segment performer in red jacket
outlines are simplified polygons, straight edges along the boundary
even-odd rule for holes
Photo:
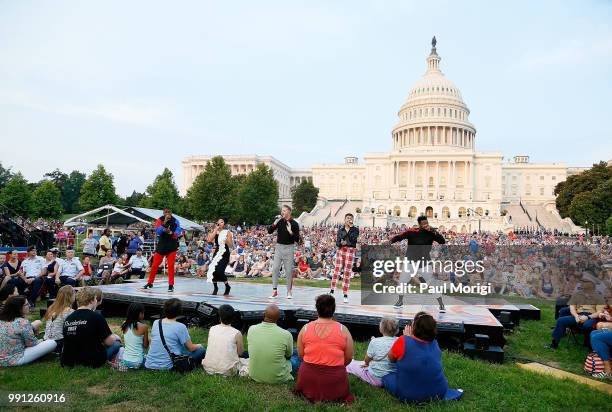
[[[168,292],[174,292],[174,281],[175,263],[176,255],[179,245],[178,239],[182,233],[179,220],[172,216],[171,209],[165,208],[162,216],[156,220],[155,227],[155,231],[158,238],[155,252],[147,284],[144,287],[144,289],[149,289],[153,287],[153,283],[159,267],[165,256],[168,269]]]

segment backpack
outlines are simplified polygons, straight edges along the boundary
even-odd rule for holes
[[[600,373],[604,372],[604,365],[603,361],[597,353],[592,352],[587,355],[584,365],[585,372],[591,375]]]

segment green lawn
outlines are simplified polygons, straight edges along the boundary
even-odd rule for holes
[[[370,386],[354,378],[350,378],[352,390],[356,396],[356,402],[349,408],[336,405],[313,406],[292,394],[292,384],[272,386],[255,383],[246,378],[225,378],[206,375],[202,370],[183,376],[169,372],[135,371],[124,373],[105,368],[93,370],[83,368],[63,369],[55,359],[51,357],[25,367],[0,370],[0,390],[27,391],[61,391],[68,395],[70,409],[80,411],[103,410],[178,410],[187,409],[247,411],[258,410],[286,411],[339,410],[380,411],[411,410],[434,411],[456,410],[463,411],[510,411],[519,410],[542,411],[596,411],[609,410],[612,397],[587,386],[568,381],[563,381],[525,371],[519,368],[510,360],[511,356],[536,360],[579,373],[586,351],[567,339],[563,341],[559,350],[554,352],[544,348],[549,339],[553,316],[553,306],[543,306],[543,319],[539,321],[522,321],[519,329],[508,336],[507,361],[502,365],[470,360],[457,353],[444,353],[444,368],[451,386],[464,389],[466,394],[461,401],[449,403],[436,402],[420,407],[400,404],[382,390]],[[190,331],[194,343],[206,343],[207,330],[193,327]],[[356,342],[356,358],[363,358],[367,346],[367,342]],[[120,318],[109,318],[112,330],[119,333]]]

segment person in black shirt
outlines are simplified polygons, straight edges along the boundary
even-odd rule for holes
[[[96,368],[104,365],[107,360],[111,360],[119,351],[121,346],[117,336],[113,335],[104,317],[95,311],[98,303],[93,288],[85,287],[78,291],[76,297],[78,309],[66,318],[63,329],[64,343],[63,349],[60,359],[61,365],[70,367],[78,365]]]
[[[168,271],[168,292],[174,292],[174,282],[175,262],[177,251],[179,247],[179,237],[182,236],[182,230],[180,225],[180,221],[173,216],[172,211],[168,208],[164,208],[162,216],[157,219],[155,225],[155,232],[158,236],[157,243],[147,283],[142,289],[149,289],[153,288],[153,284],[159,267],[162,263],[165,256]]]
[[[430,253],[432,245],[434,241],[440,244],[444,244],[445,240],[443,236],[438,233],[434,228],[430,227],[426,216],[419,216],[417,220],[419,227],[409,229],[398,235],[391,237],[390,243],[395,243],[406,239],[408,244],[406,251],[406,256],[409,261],[426,261],[430,260]],[[399,295],[398,300],[394,306],[399,307],[403,307],[403,295]],[[400,282],[407,281],[406,276],[411,276],[415,274],[403,273],[400,277]],[[422,272],[423,268],[418,271]]]
[[[348,303],[348,292],[350,285],[350,277],[355,259],[355,255],[359,230],[357,227],[353,226],[354,216],[350,213],[345,214],[345,222],[343,226],[338,229],[336,243],[337,248],[333,273],[332,277],[330,294],[334,294],[335,289],[338,281],[338,277],[342,274],[342,287],[344,298],[344,303]]]
[[[281,263],[283,266],[287,281],[287,300],[292,298],[291,291],[292,287],[295,244],[300,242],[299,225],[291,216],[291,207],[287,205],[283,205],[281,209],[281,216],[278,216],[274,223],[268,229],[268,233],[271,234],[277,231],[277,243],[275,248],[272,273],[273,283],[273,292],[270,298],[276,298],[278,295],[278,280],[280,273]]]

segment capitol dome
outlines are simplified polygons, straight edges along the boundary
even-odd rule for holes
[[[395,151],[422,150],[431,150],[441,146],[447,149],[474,151],[475,128],[469,121],[469,109],[462,99],[461,92],[453,82],[445,77],[439,67],[441,59],[436,50],[436,41],[435,36],[432,40],[432,47],[430,55],[426,59],[427,69],[423,77],[416,82],[410,90],[407,99],[398,112],[399,120],[392,133],[393,147]]]

